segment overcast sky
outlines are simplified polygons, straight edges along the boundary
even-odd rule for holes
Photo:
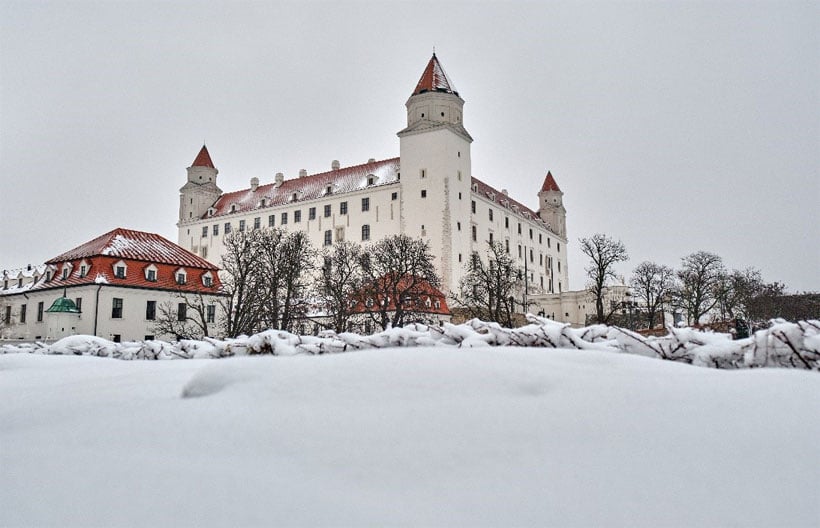
[[[225,192],[247,187],[251,176],[268,183],[280,170],[290,179],[303,167],[311,173],[329,170],[333,158],[346,166],[399,155],[397,132],[405,125],[405,104],[434,48],[465,102],[464,124],[475,140],[472,149],[472,174],[536,209],[536,193],[549,169],[566,195],[571,288],[582,289],[584,260],[576,239],[601,231],[626,243],[631,259],[618,269],[626,276],[644,259],[677,266],[684,255],[703,249],[720,254],[730,268],[758,267],[766,279],[783,281],[793,290],[820,290],[820,3],[816,2],[478,2],[11,2],[0,0],[0,268],[13,268],[45,260],[118,226],[157,232],[176,242],[179,187],[204,140],[220,173],[217,181]]]

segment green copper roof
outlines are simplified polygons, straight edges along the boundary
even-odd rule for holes
[[[76,313],[80,313],[80,311],[77,307],[73,300],[65,297],[60,297],[54,301],[50,308],[45,311],[48,312],[61,312]]]

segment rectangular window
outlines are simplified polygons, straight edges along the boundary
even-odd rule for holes
[[[493,221],[493,211],[491,208],[488,210],[489,214],[489,220],[492,221]]]
[[[300,223],[301,221],[301,210],[295,210],[293,214],[293,219],[294,223]]]
[[[509,217],[505,217],[505,228],[508,229],[509,229]]]
[[[81,265],[80,268],[80,276],[81,278],[86,276],[87,274],[87,268],[85,265]]]
[[[146,280],[150,281],[151,282],[156,282],[156,270],[152,269],[147,271],[147,275]]]
[[[272,214],[268,216],[268,227],[274,227],[275,225],[275,216],[276,215]]]
[[[156,301],[152,300],[146,301],[146,314],[145,316],[146,320],[155,320],[156,316]]]
[[[507,254],[509,254],[510,250],[510,248],[509,239],[505,239],[505,249]]]
[[[115,269],[115,277],[121,279],[125,278],[125,267],[123,266],[117,266]]]
[[[245,230],[245,220],[239,220],[239,232],[244,232]]]
[[[471,201],[471,210],[472,214],[475,214],[476,212],[476,203],[473,199],[473,201]]]
[[[420,176],[421,178],[425,178],[426,176],[426,171],[425,169],[421,169],[420,172]]]
[[[6,305],[5,310],[4,319],[4,324],[9,325],[11,322],[11,314],[12,306],[10,305]]]
[[[324,245],[327,246],[332,244],[332,234],[331,230],[326,230],[324,233]]]
[[[22,304],[20,308],[20,314],[19,319],[21,324],[22,324],[26,322],[26,318],[27,306],[26,304]]]
[[[391,200],[393,201],[397,200],[398,193],[397,192],[393,192],[391,195]]]
[[[186,274],[182,273],[178,273],[176,276],[176,281],[178,285],[182,285],[186,284]]]
[[[145,335],[144,338],[145,341],[151,341],[155,339],[154,335]]]
[[[45,302],[40,302],[38,303],[37,312],[37,322],[41,322],[43,321],[44,303]]]
[[[178,303],[177,318],[178,321],[185,321],[187,318],[187,307],[186,303]]]
[[[361,237],[362,241],[369,241],[370,239],[370,226],[366,224],[362,226],[362,232]]]
[[[529,236],[530,240],[533,240],[533,231],[530,227],[529,232]]]
[[[281,215],[280,225],[287,225],[288,221],[288,213],[286,212],[282,212]]]
[[[314,220],[316,217],[316,208],[314,207],[310,207],[309,209],[308,220]]]
[[[261,218],[259,217],[255,217],[254,219],[253,226],[255,230],[260,229],[261,225]]]
[[[346,215],[348,211],[348,202],[345,201],[340,203],[340,215]]]
[[[202,235],[201,235],[203,238],[208,236],[208,228],[207,226],[203,226],[202,229]]]
[[[522,227],[521,223],[518,223],[517,230],[517,232],[520,236],[522,233]]]
[[[519,259],[522,258],[522,246],[520,245],[518,245],[518,257]]]
[[[489,235],[489,243],[492,244],[494,240],[494,237],[492,232],[490,232]]]
[[[324,217],[326,217],[326,218],[331,216],[331,205],[325,205],[324,208]]]
[[[367,198],[362,198],[361,203],[361,212],[365,212],[369,211],[369,207],[370,203],[369,197],[365,197]]]
[[[81,312],[82,312],[82,299],[83,298],[79,297],[75,299],[75,305],[78,311]]]
[[[206,322],[210,324],[215,322],[215,313],[216,309],[215,305],[211,304],[212,305],[207,305],[206,320]]]
[[[425,190],[421,190],[421,198],[426,198],[427,194],[427,191]]]
[[[472,235],[472,239],[473,241],[477,241],[477,226],[473,225],[471,227]]]
[[[543,234],[539,233],[539,238],[538,236],[539,242],[539,244],[542,244],[543,242],[542,235]]]
[[[214,224],[212,227],[212,232],[213,236],[218,236],[219,234],[219,226],[218,224]]]
[[[121,319],[123,310],[123,298],[112,298],[112,313],[111,317],[115,319]]]
[[[203,284],[204,286],[209,288],[212,287],[213,283],[213,281],[212,277],[208,276],[204,276],[206,277],[203,277]]]
[[[226,235],[231,233],[231,224],[229,223],[225,223],[224,226],[224,232]]]
[[[65,266],[62,271],[62,279],[66,279],[68,276],[69,271],[67,267],[66,269]],[[22,279],[19,279],[18,282],[18,287],[21,287],[22,285]]]

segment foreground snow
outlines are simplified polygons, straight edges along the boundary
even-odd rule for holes
[[[820,377],[816,372],[782,369],[722,371],[606,351],[499,347],[374,349],[322,356],[246,357],[213,360],[123,362],[105,358],[27,354],[0,354],[0,526],[249,526],[706,526],[812,526],[820,519],[820,450]]]

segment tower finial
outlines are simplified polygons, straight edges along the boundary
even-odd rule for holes
[[[435,56],[435,45],[433,45],[433,50],[432,50],[433,52],[433,56]]]

